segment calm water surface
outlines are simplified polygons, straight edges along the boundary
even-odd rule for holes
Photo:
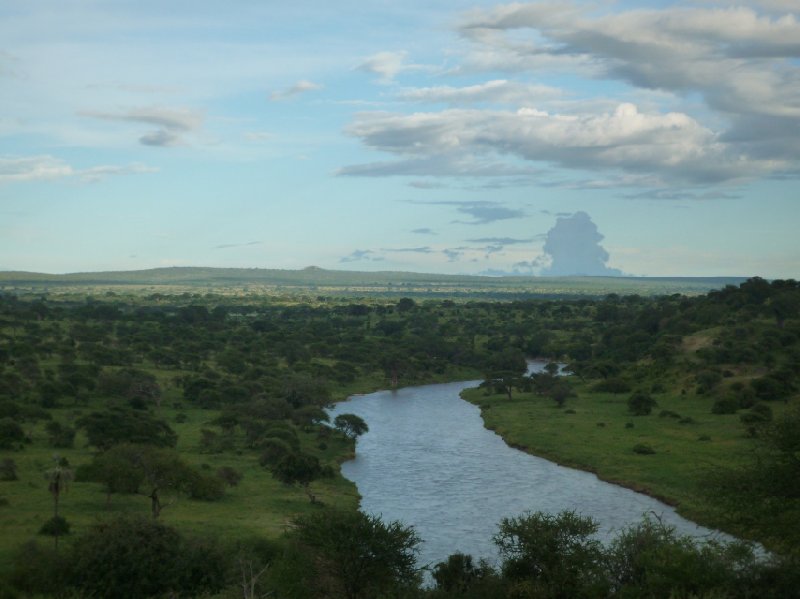
[[[423,540],[418,565],[433,564],[458,551],[495,561],[497,556],[491,539],[501,518],[519,515],[528,510],[554,512],[572,510],[595,519],[601,524],[601,538],[607,539],[622,528],[640,520],[643,514],[653,511],[681,533],[704,537],[716,534],[678,516],[672,508],[647,496],[601,481],[592,474],[567,468],[509,447],[498,435],[484,428],[479,408],[461,399],[460,390],[478,385],[479,380],[423,386],[356,396],[335,406],[330,414],[355,413],[367,421],[370,431],[358,439],[355,459],[343,464],[342,473],[358,486],[362,511],[413,525]]]

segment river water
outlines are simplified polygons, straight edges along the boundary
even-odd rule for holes
[[[341,465],[344,476],[355,483],[361,496],[361,511],[381,516],[386,521],[398,520],[414,527],[423,541],[418,558],[419,566],[435,564],[457,551],[497,561],[497,553],[491,539],[501,518],[517,516],[527,511],[557,512],[570,509],[599,521],[601,540],[607,540],[623,527],[640,521],[644,514],[655,513],[680,533],[701,537],[715,536],[729,538],[679,517],[674,509],[650,497],[600,480],[593,474],[564,467],[509,447],[497,434],[484,428],[479,409],[458,396],[463,389],[476,386],[480,380],[453,383],[421,386],[356,396],[336,405],[330,414],[355,413],[367,422],[370,431],[357,439],[356,458]]]

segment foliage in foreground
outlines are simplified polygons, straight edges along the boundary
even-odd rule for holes
[[[745,543],[696,542],[651,518],[625,530],[606,546],[595,539],[598,523],[571,511],[558,514],[530,513],[501,521],[495,540],[502,562],[496,567],[463,554],[454,554],[432,569],[433,586],[425,586],[414,559],[420,539],[412,527],[358,512],[323,510],[296,520],[280,544],[261,541],[225,545],[211,539],[189,538],[155,520],[121,518],[96,526],[60,553],[35,543],[24,545],[18,552],[11,581],[18,592],[57,597],[124,597],[128,598],[213,596],[226,599],[276,596],[297,599],[320,597],[335,599],[398,598],[442,599],[459,598],[573,599],[706,597],[782,599],[795,596],[800,584],[800,565],[795,558],[758,557]]]

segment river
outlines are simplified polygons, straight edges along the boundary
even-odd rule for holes
[[[362,498],[360,507],[364,512],[379,515],[386,521],[398,520],[414,527],[423,540],[418,558],[419,566],[437,563],[457,551],[496,561],[497,555],[491,539],[501,518],[519,515],[526,511],[557,512],[570,509],[599,521],[601,540],[607,540],[623,527],[638,522],[645,513],[655,513],[680,533],[701,537],[717,535],[724,539],[728,537],[697,525],[677,515],[673,508],[648,496],[600,480],[593,474],[560,466],[510,447],[495,433],[484,428],[479,408],[461,399],[459,395],[463,389],[476,386],[480,381],[464,381],[452,383],[420,386],[356,396],[336,405],[330,414],[355,413],[368,423],[369,431],[358,439],[355,459],[342,464],[343,475],[355,483]]]

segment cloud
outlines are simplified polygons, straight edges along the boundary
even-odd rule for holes
[[[693,100],[697,95],[730,127],[703,144],[711,148],[714,142],[725,141],[729,156],[739,156],[747,172],[780,171],[790,163],[793,170],[798,170],[800,122],[800,21],[797,17],[797,1],[763,0],[750,6],[700,7],[675,6],[604,13],[596,11],[597,7],[566,2],[544,2],[504,5],[493,9],[468,13],[459,29],[463,37],[472,43],[468,61],[478,68],[537,72],[544,67],[597,78],[609,78],[623,81],[635,87],[666,92]]]
[[[570,276],[574,275],[595,276],[620,276],[621,271],[606,266],[610,254],[599,244],[605,238],[600,233],[588,214],[584,212],[578,212],[568,217],[559,217],[554,227],[548,231],[543,249],[550,261],[550,266],[544,269],[541,274],[551,276]]]
[[[554,114],[526,108],[513,111],[451,109],[443,111],[411,114],[381,113],[361,113],[345,131],[368,147],[400,157],[400,160],[344,167],[337,173],[341,175],[378,176],[403,175],[456,176],[481,175],[506,176],[523,173],[532,178],[540,169],[527,169],[513,162],[514,158],[572,169],[591,170],[618,170],[630,174],[651,176],[652,181],[677,181],[703,183],[723,182],[768,173],[789,165],[788,161],[742,155],[741,149],[724,142],[719,135],[681,112],[657,113],[642,112],[632,103],[622,103],[611,113],[591,114]]]
[[[239,243],[221,244],[214,246],[214,249],[226,249],[244,247],[259,245],[263,243],[260,241],[249,241],[251,242]]]
[[[203,122],[203,116],[200,112],[186,108],[144,107],[121,112],[89,111],[80,111],[80,115],[86,117],[107,121],[117,122],[139,123],[158,127],[157,129],[140,136],[139,141],[142,145],[164,147],[178,145],[182,140],[182,135],[199,129]]]
[[[406,253],[414,253],[429,254],[433,252],[431,248],[427,246],[422,247],[402,248],[381,248],[381,251],[385,252]]]
[[[369,57],[364,62],[357,66],[357,70],[379,75],[383,82],[389,82],[393,80],[398,73],[407,68],[404,64],[407,55],[407,51],[399,51],[395,52],[383,51]]]
[[[677,188],[675,189],[653,189],[624,195],[623,197],[630,199],[640,199],[667,200],[671,201],[678,200],[700,201],[705,200],[725,200],[740,199],[740,195],[723,191],[713,190],[701,192]]]
[[[369,57],[356,67],[356,70],[380,76],[378,81],[383,84],[389,84],[393,82],[397,75],[403,72],[414,71],[431,71],[435,70],[433,66],[418,64],[410,64],[406,62],[408,51],[385,51],[379,52]]]
[[[465,241],[476,243],[487,243],[502,246],[520,244],[529,243],[535,240],[537,238],[520,239],[505,237],[488,237],[484,238],[469,239]]]
[[[380,261],[384,259],[380,256],[376,256],[375,252],[371,250],[354,250],[352,253],[339,259],[339,263],[345,263],[363,261]]]
[[[122,166],[114,166],[108,165],[77,169],[60,159],[49,155],[41,155],[26,157],[0,157],[0,183],[44,181],[62,179],[76,179],[85,183],[92,183],[110,176],[120,175],[150,173],[159,171],[158,169],[138,163]]]
[[[307,80],[300,80],[291,86],[285,89],[272,92],[268,98],[272,101],[277,101],[286,100],[308,92],[323,89],[324,86]]]
[[[485,201],[432,201],[428,202],[412,202],[410,203],[425,205],[442,205],[455,206],[458,212],[469,216],[474,219],[470,221],[457,220],[451,221],[454,223],[476,225],[480,225],[498,221],[524,217],[525,214],[523,210],[507,207],[495,202]]]
[[[455,87],[447,86],[420,88],[410,88],[404,89],[397,93],[396,97],[401,100],[410,102],[443,103],[451,105],[463,105],[481,103],[496,103],[528,106],[544,99],[549,99],[561,96],[563,92],[557,88],[541,85],[534,85],[505,80],[493,80],[482,84],[464,87]]]
[[[160,129],[146,134],[140,137],[139,141],[142,145],[162,147],[168,147],[178,145],[180,138],[178,135],[165,129]]]
[[[447,258],[449,262],[458,262],[463,255],[463,251],[456,249],[445,249],[441,251]]]
[[[433,230],[429,228],[425,227],[424,228],[420,228],[412,230],[411,232],[416,234],[429,235],[436,235],[437,233]]]

